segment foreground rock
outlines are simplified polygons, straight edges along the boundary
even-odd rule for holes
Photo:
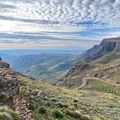
[[[20,115],[21,119],[22,120],[33,120],[32,115],[29,109],[29,105],[28,102],[29,104],[27,97],[23,96],[22,98],[21,95],[19,93],[19,82],[18,82],[16,73],[12,70],[10,69],[10,65],[6,63],[1,61],[3,59],[0,59],[0,94],[6,95],[4,96],[9,100],[5,101],[7,102],[3,101],[4,106],[5,105],[7,105],[12,108]],[[1,100],[0,102],[1,104]]]

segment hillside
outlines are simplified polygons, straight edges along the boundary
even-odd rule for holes
[[[0,87],[0,106],[1,104],[0,113],[0,118],[1,120],[1,115],[2,113],[2,117],[6,112],[7,116],[9,114],[12,118],[13,116],[13,120],[20,120],[18,119],[25,120],[57,120],[55,119],[62,120],[115,120],[119,120],[120,112],[119,113],[120,99],[120,87],[115,85],[104,82],[98,80],[92,81],[87,82],[85,86],[83,86],[81,90],[77,89],[73,90],[71,89],[67,89],[63,87],[58,87],[50,85],[49,84],[34,80],[25,76],[21,74],[19,74],[13,71],[9,68],[9,64],[2,62],[0,62],[0,68],[1,72],[0,75],[2,79],[1,78]],[[4,111],[5,113],[2,112]]]
[[[41,54],[37,55],[26,55],[18,57],[12,62],[12,65],[11,63],[13,69],[24,74],[25,75],[32,77],[34,77],[36,79],[46,82],[50,83],[54,83],[57,80],[64,76],[65,76],[66,73],[72,68],[74,64],[77,60],[77,55],[69,54]]]
[[[110,39],[105,39],[99,44],[101,45],[96,46],[96,49],[99,49],[99,51],[95,51],[95,47],[94,47],[82,54],[83,55],[84,53],[84,59],[83,59],[74,66],[62,80],[58,81],[57,85],[61,85],[66,86],[72,88],[78,87],[81,86],[82,81],[84,81],[84,78],[88,77],[89,78],[96,78],[101,80],[106,81],[113,84],[120,84],[120,77],[119,73],[120,69],[120,56],[119,45],[120,39],[118,38],[117,37],[115,42],[114,39],[116,38]],[[98,48],[102,48],[100,49]],[[100,53],[102,54],[99,54]],[[88,56],[90,57],[87,57]]]
[[[64,89],[66,88],[52,86],[46,83],[43,83],[35,81],[23,76],[19,75],[18,78],[20,82],[21,90],[21,94],[28,94],[30,99],[30,108],[36,120],[42,120],[40,119],[51,120],[55,119],[70,120],[77,120],[75,119],[82,120],[92,120],[90,119],[97,120],[119,120],[120,113],[119,112],[120,87],[119,86],[117,87],[108,83],[104,83],[100,81],[96,82],[91,82],[86,86],[80,90],[76,90]],[[81,118],[81,115],[87,115],[91,116],[91,119],[85,118]],[[115,92],[118,91],[118,93]]]
[[[47,84],[40,83],[37,81],[31,79],[22,75],[18,74],[10,69],[9,64],[5,63],[1,61],[0,64],[0,71],[1,69],[0,75],[1,79],[0,84],[0,119],[3,120],[42,120],[40,119],[49,120],[57,119],[70,120],[78,119],[85,120],[94,120],[98,119],[91,114],[91,117],[87,115],[82,115],[84,114],[88,114],[88,112],[82,112],[77,111],[75,103],[78,102],[75,98],[76,94],[79,98],[79,94],[76,92],[62,88],[55,87]],[[69,104],[68,102],[69,99]]]

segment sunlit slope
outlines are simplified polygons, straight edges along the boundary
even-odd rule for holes
[[[92,62],[86,63],[80,63],[82,62],[77,63],[75,67],[71,70],[65,78],[64,78],[62,83],[60,83],[60,85],[66,86],[72,88],[74,88],[79,87],[84,79],[84,78],[88,77],[89,78],[93,77],[105,81],[115,84],[120,84],[120,73],[119,75],[120,71],[120,53],[115,51],[113,51],[105,55],[104,56],[94,60]],[[59,81],[58,84],[59,85]]]
[[[100,88],[101,85],[98,83],[91,83],[91,82],[84,87],[80,90],[73,90],[52,86],[47,84],[32,80],[26,77],[21,76],[19,75],[18,77],[20,82],[21,90],[20,90],[22,95],[23,94],[29,95],[30,107],[33,113],[36,120],[42,120],[40,119],[51,120],[55,119],[70,120],[77,120],[75,119],[82,120],[119,120],[120,112],[119,113],[120,100],[120,96],[117,94],[107,89],[108,85],[112,90],[113,86],[112,85],[104,84],[104,89]],[[119,86],[117,89],[120,90]],[[100,119],[97,118],[102,118]]]

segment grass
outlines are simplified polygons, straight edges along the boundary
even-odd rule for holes
[[[0,108],[0,120],[20,120],[20,119],[17,113],[5,106],[1,107]]]
[[[74,117],[67,113],[66,111],[70,111],[74,113],[74,112],[78,111],[76,112],[80,113],[81,117],[86,118],[82,120],[88,119],[86,117],[90,118],[92,120],[119,120],[120,113],[119,109],[120,103],[120,96],[114,92],[117,89],[118,91],[118,88],[117,88],[113,90],[113,92],[109,91],[114,88],[110,85],[106,85],[104,86],[105,88],[104,89],[102,88],[101,87],[103,83],[92,83],[82,90],[78,91],[64,88],[55,87],[48,84],[29,79],[29,78],[21,76],[18,76],[20,82],[21,90],[20,90],[22,95],[24,95],[28,94],[31,107],[30,107],[34,116],[35,120],[42,120],[40,119],[49,120],[59,119],[66,120],[76,120],[76,117]],[[53,115],[53,111],[57,111],[57,115],[54,114]],[[78,120],[81,120],[79,117]],[[106,88],[110,87],[109,88],[109,89]]]
[[[120,54],[119,56],[116,52],[112,52],[108,54],[107,54],[104,56],[98,59],[93,61],[92,63],[95,63],[93,64],[98,63],[106,64],[111,62],[112,61],[120,58]]]
[[[93,90],[101,92],[110,93],[117,94],[115,95],[120,95],[120,86],[114,85],[113,83],[113,85],[103,81],[97,80],[92,80],[94,81],[89,81],[88,85],[87,85],[82,89],[92,90],[93,92]]]

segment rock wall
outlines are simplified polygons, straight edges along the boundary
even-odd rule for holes
[[[103,39],[100,45],[101,46],[103,47],[103,50],[110,51],[116,50],[120,50],[120,37],[115,37],[117,38],[113,38]]]
[[[10,69],[9,67],[10,65],[4,62],[0,61],[0,91],[1,93],[5,93],[6,96],[11,97],[11,96],[19,94],[19,83],[16,76],[15,72]]]
[[[10,69],[10,65],[4,62],[0,61],[0,93],[4,94],[8,99],[6,104],[6,102],[4,102],[4,105],[7,105],[16,111],[20,116],[21,120],[34,120],[32,116],[31,111],[29,109],[29,101],[26,96],[22,96],[21,98],[21,95],[19,93],[20,86],[17,78],[16,72]]]

